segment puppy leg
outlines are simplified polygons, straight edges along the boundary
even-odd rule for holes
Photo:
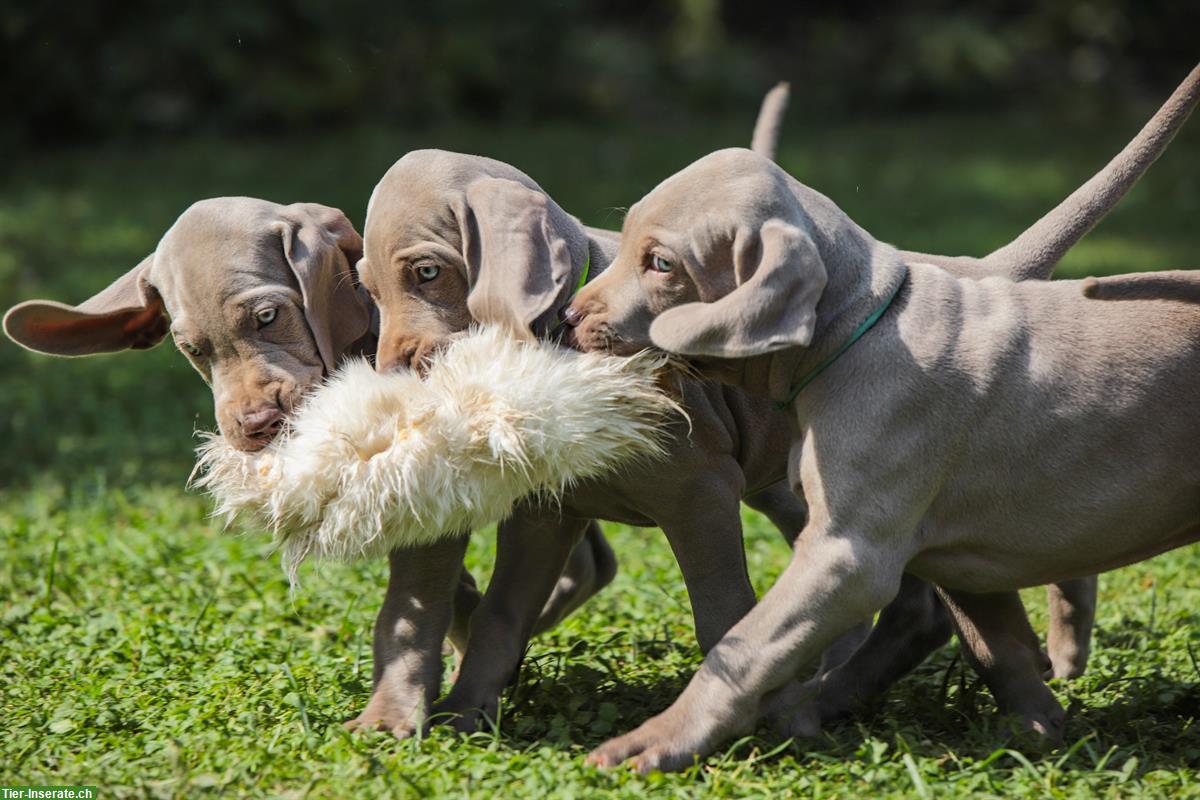
[[[454,668],[450,678],[451,683],[456,681],[467,647],[470,619],[474,611],[481,601],[482,595],[473,576],[464,564],[461,570],[453,601],[453,616],[447,635],[447,641],[442,653],[453,655]]]
[[[559,517],[557,510],[522,507],[498,526],[496,563],[492,578],[480,604],[471,618],[468,646],[456,682],[445,699],[435,705],[432,712],[434,722],[445,722],[462,731],[475,731],[485,717],[495,720],[502,690],[514,679],[539,615],[559,579],[572,551],[593,521]]]
[[[808,516],[808,508],[803,498],[789,487],[786,480],[780,481],[745,497],[743,503],[767,517],[779,530],[789,545],[793,545],[799,532],[805,528]]]
[[[742,532],[738,493],[732,484],[710,477],[684,488],[678,501],[663,504],[670,510],[657,520],[668,540],[683,576],[692,608],[697,639],[701,652],[707,653],[755,604],[756,598],[747,570]]]
[[[907,572],[902,579],[899,593],[881,612],[878,620],[863,644],[845,661],[821,672],[796,694],[801,697],[814,697],[816,702],[804,704],[788,717],[781,717],[776,724],[789,735],[817,735],[824,724],[856,713],[923,661],[933,651],[948,641],[953,633],[951,618],[931,585]]]
[[[466,536],[460,536],[423,547],[392,551],[389,555],[390,574],[384,603],[375,623],[374,638],[373,693],[366,707],[359,716],[347,723],[348,728],[389,729],[398,737],[410,736],[423,721],[429,705],[439,696],[442,672],[441,646],[451,623],[454,601],[467,540]]]
[[[939,593],[953,618],[966,656],[984,679],[1002,712],[1020,715],[1024,728],[1044,735],[1054,741],[1061,740],[1066,714],[1042,678],[1046,666],[1039,640],[1029,623],[1019,594],[1015,592],[977,594],[939,589]]]
[[[794,545],[796,537],[807,522],[808,508],[803,498],[791,489],[784,479],[744,498],[743,503],[766,516],[778,529],[790,546]],[[845,662],[863,643],[872,629],[871,620],[865,620],[838,638],[823,654],[817,673],[824,673]]]
[[[568,562],[543,609],[533,629],[534,636],[554,627],[581,605],[611,583],[617,572],[617,560],[598,523],[593,521],[588,524],[583,540],[578,543],[571,552]]]
[[[838,637],[822,654],[817,671],[818,675],[824,674],[847,662],[869,637],[872,630],[872,621],[868,619],[859,623]]]
[[[712,649],[685,690],[669,708],[630,733],[606,742],[589,755],[590,763],[608,767],[629,759],[637,771],[681,769],[712,750],[723,741],[752,729],[763,710],[774,707],[775,690],[798,685],[788,683],[802,664],[812,662],[835,638],[888,603],[897,594],[907,553],[886,537],[866,539],[845,534],[827,535],[811,526],[798,539],[796,551],[787,569],[759,604]]]
[[[1087,664],[1095,615],[1098,577],[1090,576],[1047,586],[1049,614],[1048,648],[1052,669],[1047,677],[1062,678],[1074,678],[1083,674]]]

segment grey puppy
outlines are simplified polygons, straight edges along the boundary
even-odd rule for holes
[[[738,397],[734,413],[720,386],[694,386],[684,391],[692,406],[693,424],[708,432],[715,448],[685,443],[686,422],[678,421],[674,459],[689,478],[665,483],[657,480],[658,466],[645,465],[614,482],[583,484],[561,508],[521,503],[498,527],[498,556],[490,588],[471,620],[469,644],[452,691],[429,711],[465,731],[475,728],[484,716],[494,717],[500,693],[516,671],[550,587],[555,586],[571,544],[600,517],[637,525],[661,525],[680,559],[698,619],[697,638],[706,650],[754,603],[740,539],[740,497],[794,534],[803,523],[805,508],[775,474],[748,485],[735,458],[738,448],[765,455],[784,440],[764,441],[762,425],[732,430],[729,414],[747,415]],[[465,330],[475,318],[467,298],[493,305],[496,316],[481,312],[477,318],[525,328],[553,319],[567,299],[560,284],[579,279],[570,273],[588,263],[598,272],[616,253],[616,233],[583,229],[515,170],[498,162],[423,150],[405,157],[378,185],[367,208],[367,256],[358,265],[360,279],[383,301],[377,366],[382,370],[422,363],[447,338]],[[404,648],[389,645],[387,632],[377,631],[376,654],[385,671],[365,712],[350,723],[352,727],[383,727],[405,736],[425,714],[411,712],[432,697],[440,676],[424,665],[435,662],[441,631],[411,632]],[[448,193],[471,205],[472,229],[482,245],[503,251],[523,272],[496,273],[471,289],[458,234],[447,238]],[[446,605],[466,536],[443,545],[438,559],[431,550],[421,567],[424,574],[442,576],[419,600],[421,605]],[[754,132],[757,145],[772,151],[787,93],[781,85],[768,95]],[[712,525],[733,533],[703,548],[692,548],[688,538],[697,525]],[[762,463],[782,464],[786,453],[781,449]],[[866,628],[849,635],[856,647]],[[411,646],[417,637],[425,647],[420,653]],[[941,619],[930,619],[930,625],[942,629]],[[740,580],[725,580],[731,570]],[[557,238],[562,229],[571,242]],[[396,588],[397,604],[405,590]]]
[[[153,253],[97,295],[75,306],[48,300],[27,301],[9,310],[3,327],[11,339],[32,350],[56,355],[77,356],[153,347],[169,334],[212,389],[218,426],[227,440],[245,451],[262,448],[273,438],[296,403],[346,356],[373,356],[379,327],[373,306],[354,278],[353,267],[363,252],[361,238],[342,211],[308,202],[285,206],[263,200],[237,197],[202,200],[186,210],[164,236]],[[460,656],[466,645],[467,618],[480,599],[473,580],[462,566],[460,542],[391,555],[388,592],[376,623],[375,682],[397,690],[379,692],[359,721],[393,721],[397,733],[412,732],[414,713],[437,697],[441,674],[441,645],[447,633]],[[542,592],[532,627],[535,632],[551,627],[612,580],[616,561],[597,524],[538,520],[528,535],[568,544],[564,566]],[[767,94],[754,131],[758,146],[773,150],[787,96],[786,84]],[[385,665],[403,661],[403,674],[385,678]],[[498,556],[503,566],[514,561],[506,553],[502,534]],[[505,532],[521,525],[519,514],[504,525]],[[459,552],[459,563],[447,564],[444,553]],[[571,526],[564,536],[557,526]],[[493,582],[501,593],[504,581]]]
[[[351,267],[361,256],[361,238],[341,211],[311,203],[283,205],[252,198],[214,198],[191,205],[165,234],[153,253],[99,294],[76,306],[45,300],[28,301],[12,308],[3,319],[7,335],[21,345],[41,353],[76,356],[153,347],[169,334],[212,389],[217,422],[224,437],[242,450],[256,450],[270,442],[295,404],[345,357],[374,355],[377,327],[373,305],[354,280]],[[480,598],[469,572],[454,570],[450,604],[421,604],[390,590],[377,623],[395,647],[404,649],[403,635],[390,635],[397,629],[441,630],[432,646],[438,655],[447,629],[458,654],[465,648],[467,617]],[[587,539],[574,548],[539,617],[538,629],[549,628],[606,583],[613,571],[611,551],[597,528],[592,528]],[[424,553],[414,553],[404,558],[394,557],[389,587],[408,586],[416,599],[439,574],[423,568]],[[423,641],[411,647],[415,653],[427,649]]]
[[[1200,315],[1188,304],[1136,298],[1149,285],[1162,297],[1194,298],[1193,285],[1173,273],[1105,282],[968,280],[874,239],[828,199],[748,150],[726,150],[707,156],[663,182],[629,211],[617,260],[606,273],[578,294],[567,316],[583,349],[659,347],[787,409],[795,425],[788,477],[810,503],[810,517],[789,567],[760,603],[715,646],[683,693],[668,710],[592,752],[592,762],[606,766],[628,759],[640,770],[681,768],[752,725],[761,714],[783,715],[791,732],[810,730],[817,699],[830,688],[821,676],[806,685],[794,681],[795,671],[843,631],[892,600],[906,570],[938,585],[971,652],[1007,663],[1005,679],[1020,680],[1021,693],[1010,706],[1034,730],[1057,731],[1064,712],[1050,691],[1036,682],[1035,643],[1017,589],[1116,568],[1200,539],[1200,460],[1195,393],[1200,366]],[[1180,124],[1197,102],[1199,66],[1167,105]],[[1084,296],[1089,294],[1131,297],[1126,302],[1099,302]]]
[[[602,270],[617,241],[611,232],[584,227],[564,212],[525,173],[490,159],[436,151],[418,151],[401,159],[377,185],[369,206],[362,277],[379,301],[383,315],[378,367],[418,366],[443,342],[477,320],[503,323],[523,331],[552,329],[556,312],[581,280]],[[741,558],[736,498],[741,491],[783,475],[785,464],[770,447],[789,435],[782,414],[764,428],[741,414],[766,413],[765,404],[749,405],[738,394],[701,392],[689,394],[697,424],[669,472],[639,472],[579,491],[560,511],[567,516],[595,515],[635,522],[657,521],[664,527],[689,581],[702,649],[753,600]],[[974,275],[1015,273],[1025,277],[1048,275],[1060,254],[1106,213],[1166,145],[1183,119],[1170,101],[1131,144],[1101,172],[1002,252],[981,260],[923,256]],[[529,543],[526,556],[512,563],[513,576],[497,583],[507,587],[473,616],[470,646],[457,684],[437,711],[452,713],[461,727],[473,726],[480,708],[492,712],[502,685],[519,660],[526,638],[510,638],[530,628],[529,616],[539,601],[535,587],[558,568],[544,540]],[[914,579],[888,611],[849,669],[836,670],[829,676],[840,688],[825,693],[821,718],[832,718],[883,687],[946,638],[948,628],[938,626],[938,608]],[[1095,579],[1083,578],[1050,588],[1052,665],[1057,676],[1079,675],[1086,661],[1095,594]],[[715,504],[688,501],[696,492],[676,491],[697,484],[722,486]],[[695,572],[705,579],[711,574],[729,590],[697,594]],[[851,635],[826,660],[826,668],[841,662],[859,640]],[[771,516],[787,535],[802,512],[794,509]],[[523,605],[508,586],[514,582],[532,587]],[[696,448],[706,455],[698,464],[691,454]],[[737,440],[739,453],[731,454],[728,442]],[[703,605],[732,605],[710,611]],[[781,100],[776,92],[765,105]]]

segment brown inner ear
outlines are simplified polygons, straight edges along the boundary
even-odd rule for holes
[[[146,307],[124,309],[104,314],[89,314],[71,309],[48,306],[37,306],[20,309],[8,321],[9,332],[19,344],[43,352],[66,355],[84,355],[128,349],[149,349],[163,340],[169,331],[169,323],[160,300]]]
[[[129,343],[129,349],[149,349],[161,342],[168,335],[170,323],[161,303],[155,303],[148,307],[134,311],[122,325],[122,331]]]

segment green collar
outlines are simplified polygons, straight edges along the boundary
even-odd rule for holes
[[[784,400],[775,404],[778,409],[783,410],[792,404],[803,389],[813,381],[839,358],[877,323],[891,306],[907,281],[907,267],[904,274],[896,287],[880,306],[873,311],[854,331],[846,342],[828,357],[818,364],[798,381],[793,386]]]
[[[590,243],[587,249],[587,253],[584,266],[573,293],[572,297],[580,292],[585,285],[589,277],[590,267]]]

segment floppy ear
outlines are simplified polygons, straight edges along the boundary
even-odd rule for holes
[[[316,204],[298,203],[285,207],[285,222],[280,223],[284,254],[300,286],[306,320],[315,340],[327,372],[332,372],[340,355],[367,332],[370,322],[369,306],[357,289],[353,267],[362,256],[362,238],[340,210]]]
[[[739,237],[735,245],[734,267],[737,286],[732,292],[712,303],[688,303],[665,311],[656,318],[650,328],[650,340],[665,351],[691,356],[703,356],[730,359],[756,356],[787,348],[807,346],[812,341],[816,318],[816,309],[827,280],[826,270],[814,243],[800,228],[775,218],[765,223],[758,232]]]
[[[148,283],[147,276],[155,258],[153,253],[98,294],[76,306],[48,300],[31,300],[12,307],[5,316],[3,324],[5,332],[14,342],[28,349],[53,355],[82,356],[131,349],[147,349],[159,344],[169,331],[169,323],[160,294]]]
[[[580,224],[544,193],[508,179],[488,178],[471,183],[465,194],[465,218],[459,220],[463,230],[463,246],[470,287],[468,307],[475,321],[500,324],[520,333],[544,333],[557,322],[557,310],[569,300],[588,257],[588,242]]]

